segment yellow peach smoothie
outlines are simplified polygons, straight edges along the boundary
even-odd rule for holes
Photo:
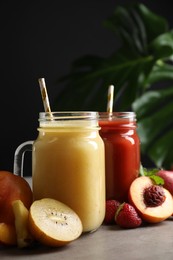
[[[95,121],[76,119],[71,121],[70,120],[58,122],[41,123],[37,140],[33,144],[32,166],[34,199],[39,199],[47,197],[56,199],[70,206],[79,216],[82,222],[84,232],[95,230],[102,224],[105,212],[105,173],[104,150],[104,145],[98,131],[99,129]]]

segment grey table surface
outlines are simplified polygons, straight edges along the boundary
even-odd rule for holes
[[[173,217],[172,217],[158,224],[152,224],[134,229],[120,229],[117,225],[109,226],[102,225],[97,231],[87,234],[83,234],[80,238],[64,247],[58,248],[49,248],[39,245],[31,249],[19,249],[15,247],[0,247],[0,259],[16,259],[33,260],[31,259],[37,260],[68,259],[83,259],[81,260],[89,259],[93,260],[102,259],[113,260],[111,259],[134,260],[144,259],[151,260],[173,260]]]

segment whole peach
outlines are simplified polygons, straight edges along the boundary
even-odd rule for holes
[[[164,181],[164,183],[163,187],[166,188],[173,196],[173,171],[164,170],[160,170],[156,175],[160,176]]]
[[[12,202],[15,200],[20,199],[28,209],[30,209],[29,208],[33,201],[33,194],[31,189],[28,183],[25,179],[10,172],[6,171],[0,171],[0,223],[5,222],[3,223],[14,224],[14,216],[12,208]]]

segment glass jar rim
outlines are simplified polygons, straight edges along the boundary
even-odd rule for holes
[[[52,120],[56,121],[65,120],[63,121],[70,120],[98,120],[99,116],[98,112],[94,111],[64,111],[60,112],[58,111],[54,111],[52,112],[40,112],[39,115],[39,121],[52,121]]]
[[[110,112],[112,113],[106,112],[99,112],[99,118],[100,120],[104,120],[105,118],[105,120],[110,119],[108,120],[124,119],[128,119],[133,121],[136,120],[136,113],[132,111],[129,111],[125,112]]]
[[[79,129],[92,129],[98,129],[99,125],[98,123],[99,119],[99,115],[98,112],[92,111],[72,111],[56,112],[52,111],[54,112],[40,112],[38,122],[39,120],[39,126],[40,128],[44,128],[57,129],[55,128],[62,129],[68,128]]]

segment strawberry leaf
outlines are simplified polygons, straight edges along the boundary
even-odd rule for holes
[[[115,222],[116,220],[116,219],[119,214],[119,213],[123,208],[125,204],[125,202],[121,203],[123,204],[120,204],[115,214]]]

